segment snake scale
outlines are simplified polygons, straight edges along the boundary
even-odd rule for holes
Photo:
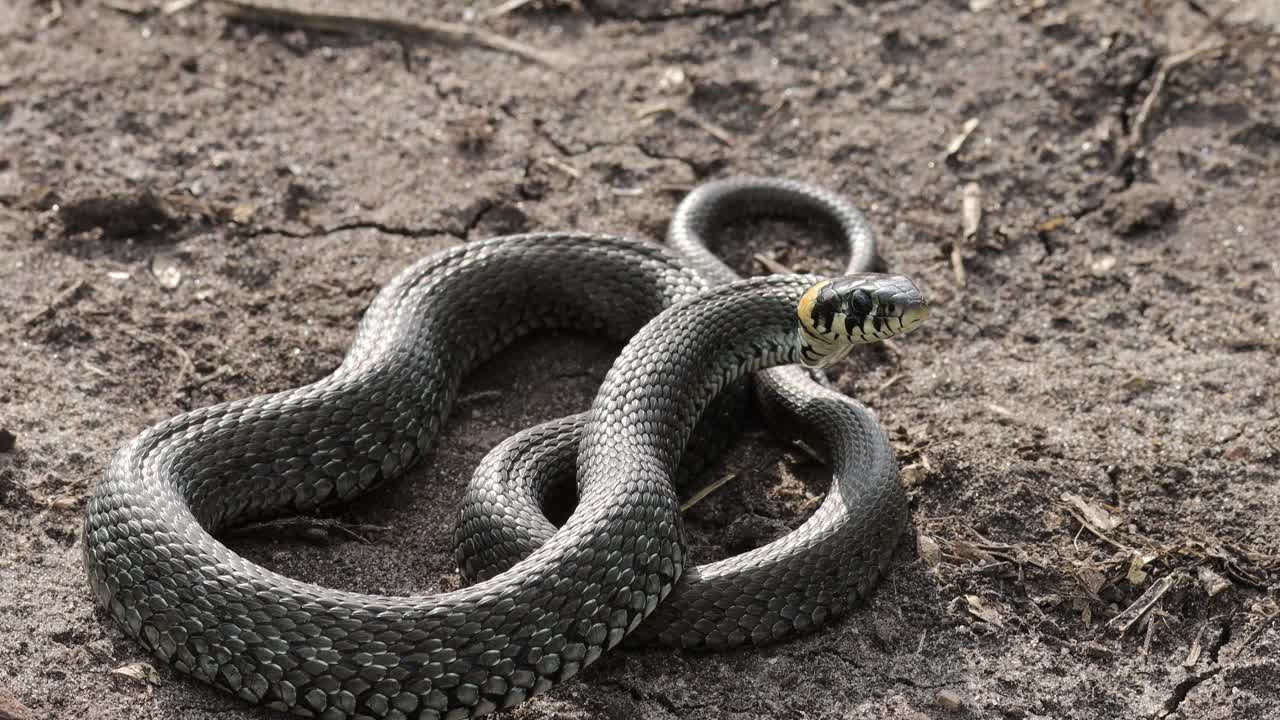
[[[784,179],[740,178],[703,185],[684,199],[672,223],[670,247],[598,234],[537,233],[466,243],[427,257],[400,273],[374,298],[340,367],[311,385],[194,410],[149,428],[118,451],[92,493],[85,519],[85,561],[96,600],[126,632],[179,671],[271,708],[316,718],[465,718],[513,706],[568,679],[631,633],[675,645],[721,647],[769,641],[822,625],[870,590],[886,564],[905,522],[905,502],[886,437],[873,414],[793,365],[756,373],[762,407],[815,435],[830,455],[835,478],[823,504],[799,530],[752,552],[707,566],[690,568],[672,479],[698,418],[722,390],[750,372],[793,363],[828,365],[854,345],[913,329],[927,314],[921,294],[907,278],[866,273],[876,254],[863,217],[835,194]],[[460,558],[478,583],[449,593],[402,597],[336,591],[282,576],[235,555],[213,536],[232,525],[336,505],[400,474],[429,452],[468,372],[529,332],[562,327],[628,341],[586,414],[521,434],[488,456],[467,494],[459,526]],[[851,247],[850,275],[831,279],[778,275],[741,281],[706,250],[703,240],[728,221],[762,215],[828,219],[838,227]],[[538,510],[547,471],[568,462],[577,466],[578,505],[560,529],[551,528]]]

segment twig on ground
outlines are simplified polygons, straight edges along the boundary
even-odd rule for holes
[[[262,535],[273,537],[287,536],[313,543],[327,539],[333,533],[339,533],[365,544],[372,542],[361,533],[371,533],[390,532],[392,528],[385,526],[369,524],[346,524],[334,519],[299,516],[283,518],[249,524],[230,531],[232,537],[252,537]]]
[[[162,13],[165,15],[171,15],[183,11],[203,2],[203,0],[171,0],[162,7]]]
[[[966,120],[962,127],[961,132],[952,138],[946,149],[944,158],[949,160],[955,157],[961,150],[968,139],[979,125],[979,119],[975,117]]]
[[[363,31],[383,32],[410,40],[422,40],[455,44],[468,44],[506,53],[556,69],[563,69],[570,64],[566,59],[495,33],[463,24],[428,20],[409,20],[352,13],[313,12],[279,5],[241,0],[218,0],[224,7],[224,14],[230,17],[251,21],[283,25],[305,30],[350,34]]]
[[[777,274],[795,274],[794,270],[768,256],[758,253],[754,253],[753,259],[771,272]]]
[[[1145,629],[1145,635],[1143,645],[1141,651],[1141,655],[1145,657],[1150,656],[1150,649],[1154,636],[1156,615],[1159,611],[1147,613],[1143,622]]]
[[[1238,659],[1251,649],[1252,646],[1257,640],[1280,616],[1280,612],[1276,612],[1269,615],[1265,615],[1258,627],[1242,642],[1235,654],[1235,658]]]
[[[731,147],[736,144],[737,138],[727,130],[702,118],[692,111],[680,109],[667,102],[661,102],[641,109],[635,113],[636,119],[644,119],[662,113],[669,113],[698,127],[715,139],[725,145]]]
[[[951,263],[956,284],[962,287],[967,284],[967,275],[963,260],[963,252],[965,248],[972,245],[977,236],[981,223],[982,208],[981,203],[981,188],[977,183],[969,182],[962,189],[962,235],[960,239],[953,241],[950,256]]]
[[[64,11],[62,0],[51,0],[50,7],[50,11],[40,20],[40,29],[45,30],[61,21],[63,17]]]
[[[99,376],[108,378],[112,377],[110,373],[84,359],[81,364],[85,369]]]
[[[79,279],[72,285],[60,292],[42,309],[24,317],[22,323],[27,326],[34,326],[54,315],[58,310],[73,305],[90,292],[93,288],[85,280]]]
[[[131,17],[140,18],[144,18],[154,12],[154,8],[140,6],[120,0],[100,0],[99,4],[108,9]]]
[[[903,374],[899,373],[891,376],[873,391],[874,394],[883,393],[895,384],[901,380]]]
[[[963,237],[966,242],[972,242],[977,236],[981,225],[982,211],[981,201],[982,195],[980,186],[973,181],[965,185],[962,191],[962,221]]]
[[[1181,572],[1176,572],[1157,581],[1141,596],[1127,608],[1107,623],[1108,627],[1119,627],[1121,636],[1125,634],[1129,629],[1141,620],[1153,608],[1163,595],[1171,589],[1182,576]]]
[[[526,5],[530,4],[533,0],[509,0],[495,7],[481,13],[479,18],[486,19],[492,19],[509,13],[519,9]]]
[[[1160,98],[1165,86],[1172,71],[1205,55],[1227,48],[1227,43],[1211,43],[1197,46],[1169,56],[1160,61],[1151,86],[1131,124],[1128,135],[1122,140],[1120,149],[1112,168],[1112,174],[1121,171],[1132,161],[1145,140],[1146,130],[1157,102]]]
[[[1212,16],[1208,20],[1204,27],[1191,44],[1192,46],[1201,45],[1208,37],[1216,32],[1223,32],[1225,35],[1228,29],[1224,27],[1224,22],[1227,16],[1239,7],[1236,2],[1227,3]]]
[[[729,131],[713,123],[704,119],[692,112],[681,113],[677,112],[678,116],[692,123],[723,144],[730,147],[736,145],[736,139]]]
[[[549,166],[558,170],[575,179],[581,179],[581,172],[573,166],[568,164],[553,157],[546,157],[542,160]]]
[[[653,187],[655,193],[664,193],[687,194],[693,190],[694,185],[681,183],[661,183]]]
[[[121,328],[124,334],[141,343],[158,345],[168,350],[177,356],[180,362],[179,373],[174,385],[179,389],[185,387],[186,378],[194,374],[195,368],[193,360],[187,351],[168,338],[148,332],[139,328],[132,328],[125,326]]]
[[[681,505],[679,509],[682,513],[687,511],[696,505],[728,482],[736,478],[736,473],[728,473],[717,480],[707,485],[699,490],[687,501]]]
[[[1128,552],[1134,552],[1134,549],[1107,536],[1099,529],[1095,527],[1080,513],[1075,508],[1067,507],[1068,511],[1082,526],[1082,529],[1087,530],[1100,539],[1121,550]]]
[[[502,398],[504,394],[501,390],[492,389],[488,390],[479,390],[460,397],[457,401],[459,405],[480,401],[485,401]]]
[[[820,452],[800,438],[795,438],[791,444],[806,454],[811,459],[818,464],[822,464],[827,461]]]
[[[1201,625],[1195,637],[1186,657],[1182,663],[1183,667],[1189,669],[1194,667],[1198,662],[1202,652],[1202,639],[1206,629],[1208,626],[1208,622]]]

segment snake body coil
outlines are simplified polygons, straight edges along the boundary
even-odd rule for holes
[[[918,292],[904,278],[850,277],[835,298],[817,298],[816,278],[777,276],[733,283],[661,246],[598,235],[535,233],[461,245],[427,258],[400,274],[374,299],[340,368],[313,385],[195,410],[148,429],[118,452],[90,499],[85,525],[86,564],[97,600],[135,638],[178,670],[269,707],[315,717],[463,718],[514,705],[572,676],[650,617],[679,583],[684,604],[666,621],[677,642],[718,646],[771,638],[820,624],[874,584],[902,527],[904,505],[885,438],[871,414],[803,375],[763,393],[766,400],[826,437],[836,470],[854,480],[839,484],[802,531],[737,559],[727,582],[704,568],[692,594],[687,588],[683,534],[671,479],[697,418],[726,383],[760,368],[803,360],[811,339],[902,332],[923,318]],[[250,563],[215,540],[212,534],[231,525],[338,504],[399,473],[429,450],[467,372],[532,329],[556,327],[599,332],[628,342],[593,403],[578,449],[579,505],[566,524],[505,571],[456,592],[410,597],[375,596],[331,590],[285,577]],[[830,197],[797,184],[744,179],[716,185],[716,193],[742,189],[773,199]],[[798,335],[795,308],[814,317]]]

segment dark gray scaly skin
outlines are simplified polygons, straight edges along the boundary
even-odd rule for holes
[[[470,243],[430,256],[402,273],[375,297],[340,368],[313,385],[196,410],[151,427],[118,452],[90,499],[85,522],[85,560],[96,599],[127,632],[173,667],[257,704],[314,717],[463,718],[514,705],[571,677],[634,629],[670,592],[685,568],[683,534],[670,479],[696,419],[724,384],[767,365],[794,362],[799,355],[794,308],[813,278],[765,278],[722,287],[691,301],[709,282],[673,252],[655,245],[598,235],[534,234]],[[579,506],[557,534],[508,571],[460,591],[425,596],[391,597],[337,591],[283,577],[239,557],[212,537],[227,526],[340,503],[401,472],[428,452],[467,372],[534,328],[570,327],[624,338],[674,304],[633,338],[610,372],[595,402],[579,456]],[[878,573],[881,540],[901,529],[901,516],[875,517],[848,551],[823,562],[862,565],[865,585]],[[789,606],[793,579],[780,565],[768,579],[784,616],[820,618],[842,605],[838,584]]]
[[[892,555],[906,520],[906,499],[896,480],[897,464],[877,417],[862,404],[826,388],[820,377],[797,365],[765,369],[754,376],[757,398],[764,415],[822,445],[830,458],[834,480],[822,506],[798,529],[775,542],[737,557],[689,569],[657,611],[627,638],[628,644],[656,643],[687,648],[717,649],[771,642],[814,629],[839,616],[852,603],[867,596]],[[482,461],[463,496],[456,535],[458,564],[467,579],[486,579],[506,570],[548,541],[557,530],[544,514],[553,481],[572,471],[589,421],[588,412],[529,427],[500,444]],[[764,215],[823,222],[836,230],[850,254],[846,274],[866,273],[879,261],[873,236],[861,213],[839,196],[811,186],[781,179],[745,178],[706,184],[692,191],[675,210],[667,240],[713,285],[742,279],[708,249],[708,239],[730,222]]]

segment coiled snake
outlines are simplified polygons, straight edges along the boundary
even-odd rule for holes
[[[686,568],[683,531],[671,479],[698,418],[720,390],[748,372],[788,363],[827,364],[856,344],[910,330],[927,314],[920,293],[906,278],[865,274],[876,254],[861,214],[830,193],[788,181],[746,178],[712,183],[694,191],[675,214],[669,247],[602,235],[545,232],[466,243],[425,258],[396,277],[374,299],[343,362],[332,374],[308,386],[191,411],[150,428],[118,451],[90,499],[85,522],[85,560],[96,599],[129,634],[178,670],[272,708],[315,717],[462,718],[510,707],[571,677],[643,623],[647,636],[678,645],[720,647],[767,641],[819,626],[865,595],[878,578],[904,525],[905,503],[888,443],[873,414],[793,366],[756,374],[765,412],[783,414],[819,439],[831,455],[836,480],[821,507],[799,530],[748,554],[700,568]],[[238,557],[213,537],[228,526],[338,504],[401,472],[429,451],[467,373],[518,338],[539,328],[572,328],[630,340],[612,367],[589,413],[505,444],[483,464],[490,478],[472,486],[460,525],[464,562],[491,537],[499,550],[469,564],[482,581],[455,592],[406,598],[334,591],[281,576]],[[834,280],[782,275],[740,281],[705,249],[701,238],[729,220],[763,214],[826,218],[837,223],[852,248],[851,275]],[[572,458],[576,449],[579,501],[572,515],[557,531],[530,519],[531,533],[509,532],[489,513],[535,518],[545,458]]]

